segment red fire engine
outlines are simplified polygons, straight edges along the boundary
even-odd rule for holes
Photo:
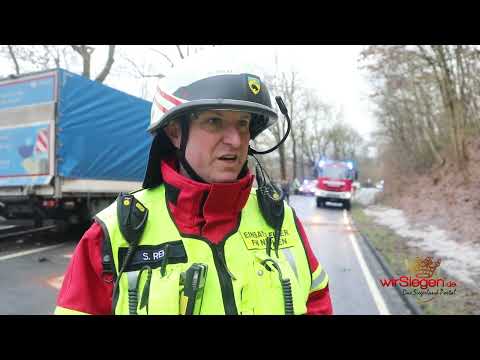
[[[358,172],[354,161],[338,161],[322,159],[318,162],[317,169],[318,176],[315,195],[316,197],[316,203],[318,208],[325,206],[326,202],[337,203],[341,203],[345,209],[350,210],[351,206],[351,201],[355,188],[352,183],[358,179]]]

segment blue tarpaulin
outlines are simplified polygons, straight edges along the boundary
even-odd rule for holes
[[[146,130],[149,124],[151,103],[142,99],[130,95],[64,70],[59,70],[59,94],[57,130],[57,155],[59,159],[58,175],[68,178],[134,181],[142,181],[146,167],[151,138]]]

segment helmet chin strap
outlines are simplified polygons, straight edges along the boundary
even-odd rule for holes
[[[186,159],[186,146],[188,141],[189,133],[189,128],[190,120],[188,115],[185,115],[185,118],[180,122],[181,130],[181,140],[180,149],[177,150],[177,156],[180,162],[180,164],[187,173],[189,177],[198,182],[207,183],[204,179],[199,176],[196,172],[190,165]]]
[[[208,183],[191,167],[186,158],[186,148],[189,136],[189,128],[190,120],[187,114],[183,120],[184,121],[180,121],[181,131],[181,140],[180,149],[177,149],[177,157],[179,160],[181,166],[186,172],[190,178],[196,181],[204,183]],[[237,180],[245,176],[248,170],[248,161],[245,162],[237,178]]]

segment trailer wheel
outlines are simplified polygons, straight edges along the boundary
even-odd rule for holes
[[[316,200],[316,204],[317,208],[319,208],[323,207],[323,201],[321,200],[322,199],[317,197]]]

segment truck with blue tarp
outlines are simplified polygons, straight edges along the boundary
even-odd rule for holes
[[[0,217],[7,219],[32,219],[37,226],[60,222],[65,224],[82,222],[114,200],[118,193],[140,189],[146,166],[151,139],[146,130],[149,124],[151,103],[147,101],[62,69],[54,69],[0,80]]]

